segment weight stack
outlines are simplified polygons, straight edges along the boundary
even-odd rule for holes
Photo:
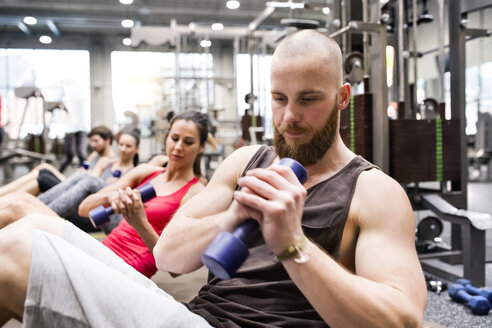
[[[340,135],[346,146],[352,150],[355,154],[359,155],[372,162],[373,152],[373,148],[372,143],[373,139],[372,116],[372,93],[367,93],[358,95],[352,96],[349,105],[340,113]]]
[[[389,124],[390,146],[390,175],[396,180],[401,183],[421,182],[430,181],[460,181],[461,160],[460,157],[460,132],[459,120],[443,120],[439,119],[425,120],[400,119],[398,120],[390,120]]]

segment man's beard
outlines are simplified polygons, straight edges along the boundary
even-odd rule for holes
[[[306,143],[302,144],[292,140],[289,145],[282,134],[282,133],[286,131],[306,132],[307,131],[294,125],[282,127],[280,130],[274,125],[274,138],[273,142],[276,150],[277,155],[281,158],[288,157],[296,160],[305,166],[313,165],[322,158],[334,142],[338,126],[338,122],[339,112],[336,105],[335,105],[330,115],[321,129],[314,134],[311,140]]]

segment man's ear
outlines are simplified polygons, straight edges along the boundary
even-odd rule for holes
[[[348,105],[350,101],[351,90],[351,86],[349,83],[345,83],[340,87],[339,91],[339,95],[338,99],[339,99],[338,109],[341,110],[345,109]]]

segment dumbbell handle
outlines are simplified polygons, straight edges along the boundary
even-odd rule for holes
[[[459,290],[455,295],[456,295],[458,299],[464,302],[469,302],[472,298],[473,296],[470,294],[464,289],[463,290]]]
[[[465,287],[466,291],[471,294],[475,294],[477,295],[481,293],[481,289],[478,288],[472,285],[470,280],[462,278],[456,281],[456,283],[461,285]]]
[[[105,207],[101,205],[94,209],[89,212],[89,218],[94,227],[99,227],[103,225],[109,221],[109,216],[115,212],[111,206]],[[153,187],[150,183],[147,183],[137,188],[136,189],[140,192],[142,200],[144,203],[151,199],[155,197],[156,195],[155,191]]]
[[[245,244],[249,244],[249,239],[252,237],[259,227],[259,225],[257,221],[253,219],[248,219],[242,223],[238,226],[236,228],[232,233],[235,237],[241,239]]]
[[[222,279],[230,279],[235,272],[242,264],[249,254],[248,249],[246,245],[258,229],[259,225],[255,219],[248,219],[238,226],[233,233],[223,232],[219,233],[212,243],[208,247],[203,254],[201,259],[205,266],[216,276]],[[303,184],[307,179],[307,171],[296,161],[289,158],[284,158],[280,160],[279,165],[289,166],[294,172],[299,180]]]

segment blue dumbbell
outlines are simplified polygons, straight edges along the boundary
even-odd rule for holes
[[[259,226],[256,220],[248,219],[237,227],[232,234],[228,232],[223,232],[219,233],[212,243],[208,247],[203,254],[201,258],[203,264],[216,276],[224,280],[230,279],[249,255],[249,251],[247,245],[258,229]],[[290,167],[294,172],[299,180],[303,184],[307,179],[307,173],[303,166],[295,160],[288,158],[282,158],[278,164]]]
[[[86,170],[89,169],[89,162],[85,160],[79,165]]]
[[[452,284],[448,290],[448,293],[451,298],[452,299],[457,302],[466,302],[469,307],[471,308],[473,313],[479,315],[487,315],[492,307],[491,303],[484,297],[479,295],[473,296],[466,291],[465,287],[459,284]]]
[[[482,296],[488,299],[491,303],[492,305],[492,288],[479,288],[475,287],[472,285],[470,280],[461,278],[463,279],[457,279],[456,283],[461,285],[465,287],[465,289],[469,294]]]
[[[121,172],[120,170],[116,170],[112,172],[113,177],[119,178],[121,176]]]
[[[112,206],[106,207],[101,205],[94,209],[89,212],[89,218],[94,227],[99,227],[107,223],[110,219],[110,215],[114,213]],[[151,199],[155,197],[156,195],[155,191],[153,187],[150,183],[147,183],[142,186],[136,189],[140,192],[142,200],[144,203]]]

